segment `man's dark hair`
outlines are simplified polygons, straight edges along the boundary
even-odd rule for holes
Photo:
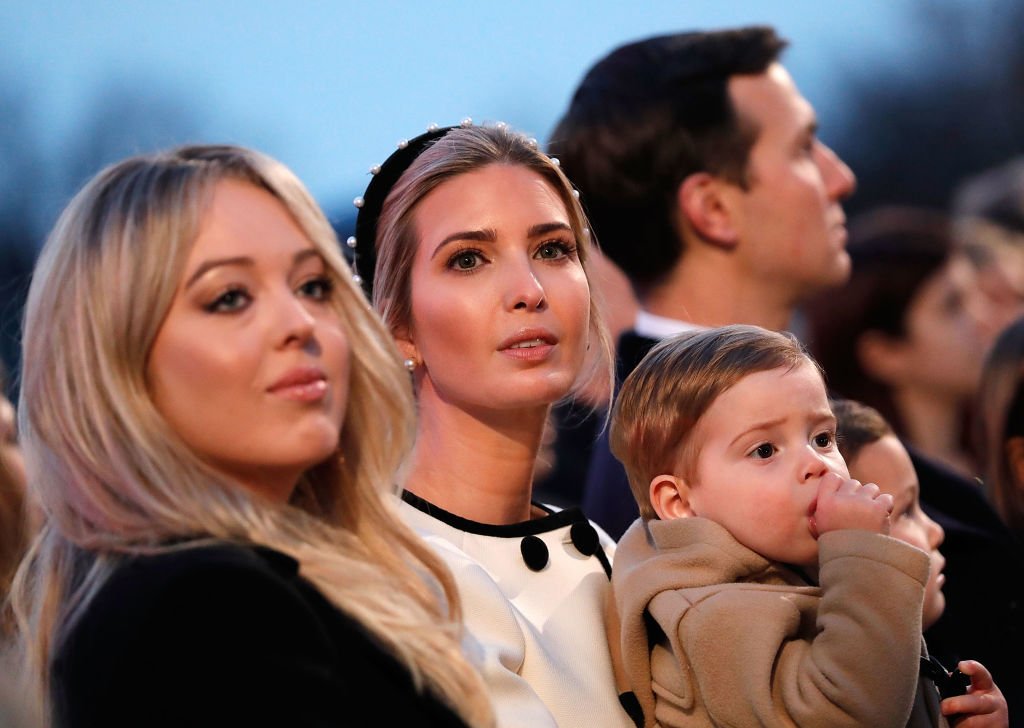
[[[560,159],[563,170],[581,192],[581,197],[601,249],[626,272],[636,288],[643,289],[671,271],[683,249],[674,214],[676,191],[685,178],[697,172],[709,172],[744,186],[747,157],[759,130],[737,116],[727,90],[730,76],[760,74],[777,59],[786,44],[771,27],[758,26],[711,32],[691,32],[653,37],[621,46],[596,63],[583,78],[563,118],[558,122],[549,140],[549,152]]]

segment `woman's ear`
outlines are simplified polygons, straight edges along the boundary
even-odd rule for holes
[[[868,330],[861,334],[856,343],[855,352],[862,370],[873,378],[885,384],[893,385],[905,381],[908,367],[907,344],[899,338],[876,330]]]
[[[412,359],[417,365],[422,363],[422,358],[415,344],[411,333],[408,327],[401,327],[393,330],[392,335],[404,359]]]
[[[707,172],[699,172],[690,175],[681,183],[677,191],[677,202],[678,212],[702,239],[723,248],[732,248],[737,244],[739,236],[727,194],[726,181]]]
[[[673,475],[663,474],[654,477],[650,483],[649,494],[652,507],[660,519],[665,520],[695,516],[690,505],[690,489],[683,479]]]

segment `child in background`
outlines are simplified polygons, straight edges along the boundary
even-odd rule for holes
[[[853,400],[832,399],[830,403],[837,422],[837,438],[839,450],[848,465],[851,476],[861,481],[876,483],[882,493],[890,494],[894,499],[890,535],[925,551],[931,558],[930,576],[926,585],[923,610],[923,628],[927,629],[939,619],[945,607],[942,586],[945,580],[942,570],[945,561],[938,548],[944,539],[943,529],[923,511],[920,505],[918,479],[908,452],[890,426],[877,410]],[[968,694],[946,698],[941,705],[943,714],[950,717],[956,715],[965,720],[968,715],[975,716],[969,726],[1008,726],[1008,710],[1006,700],[985,667],[977,661],[965,660],[958,664],[957,669],[971,679]]]
[[[793,336],[752,326],[731,326],[685,333],[659,343],[625,381],[613,410],[611,430],[612,452],[624,463],[641,515],[620,540],[614,566],[611,624],[620,631],[621,671],[640,702],[646,726],[923,726],[946,725],[933,681],[920,674],[922,604],[929,571],[928,554],[889,536],[893,497],[850,478],[835,441],[835,425],[821,371]]]

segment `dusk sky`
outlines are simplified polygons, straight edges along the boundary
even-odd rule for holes
[[[587,67],[613,47],[651,34],[769,22],[793,42],[783,59],[807,97],[819,108],[825,140],[841,121],[836,80],[842,69],[887,60],[925,40],[913,36],[915,4],[881,0],[836,1],[770,0],[743,2],[704,0],[625,3],[620,0],[488,2],[257,2],[238,0],[142,0],[134,3],[1,0],[0,78],[43,154],[39,175],[51,175],[110,94],[122,90],[140,108],[155,104],[157,121],[116,135],[117,156],[186,141],[232,142],[257,147],[291,166],[326,208],[337,210],[363,188],[368,168],[385,157],[400,139],[415,135],[430,123],[453,124],[468,116],[477,121],[503,121],[544,141]]]

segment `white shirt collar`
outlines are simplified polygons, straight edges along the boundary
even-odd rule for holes
[[[637,312],[633,330],[638,334],[649,338],[661,340],[683,332],[706,328],[701,326],[688,322],[656,315],[642,309]]]

